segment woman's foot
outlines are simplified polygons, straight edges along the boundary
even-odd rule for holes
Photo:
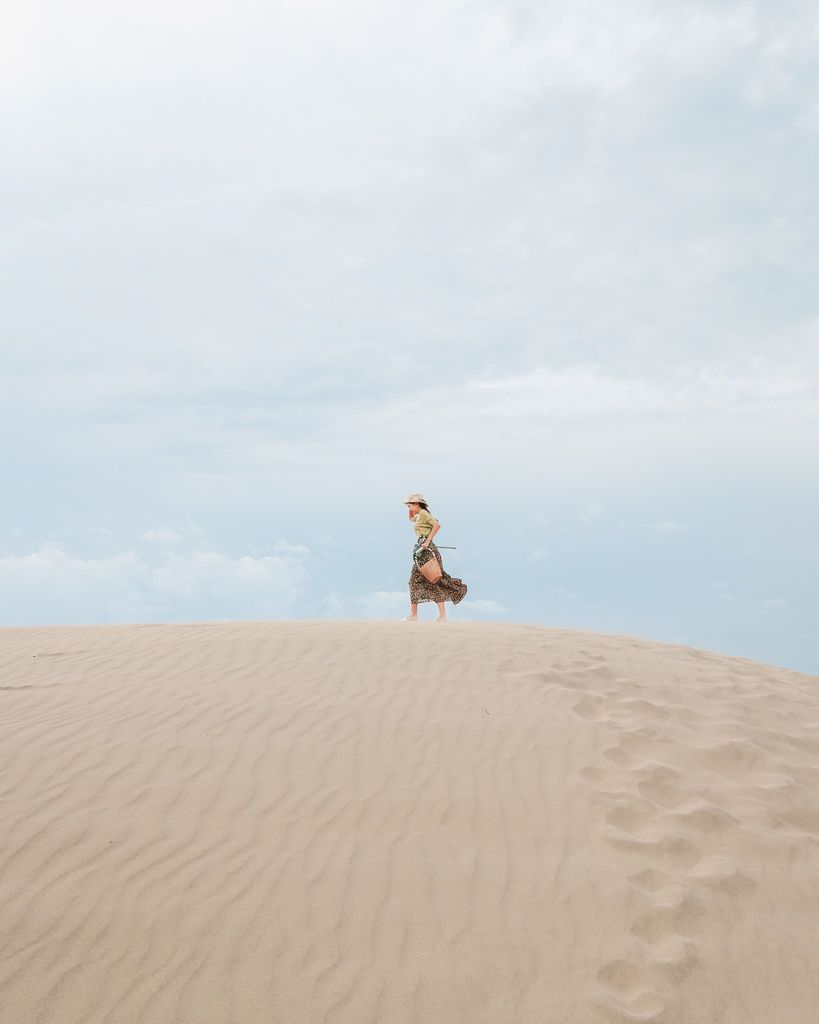
[[[417,621],[417,616],[413,616],[411,615],[403,618],[401,621]]]
[[[448,620],[446,616],[441,617],[440,615],[439,617],[432,621],[439,622],[447,622]]]

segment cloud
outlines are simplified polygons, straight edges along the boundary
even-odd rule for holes
[[[86,450],[101,468],[125,463],[139,475],[257,477],[282,470],[306,495],[312,478],[368,460],[408,461],[438,443],[438,458],[479,459],[495,479],[532,461],[532,449],[544,449],[557,468],[611,459],[607,441],[626,459],[632,429],[646,447],[654,430],[684,432],[702,420],[734,433],[727,447],[746,443],[745,423],[778,424],[769,444],[774,451],[795,422],[808,422],[819,392],[814,340],[819,314],[808,269],[816,263],[811,157],[799,119],[819,107],[817,89],[805,75],[816,52],[815,15],[807,4],[766,12],[746,0],[652,8],[637,0],[567,6],[552,2],[349,5],[174,2],[93,10],[37,3],[15,18],[6,46],[15,50],[6,113],[9,143],[0,183],[10,194],[8,337],[0,431],[23,430],[29,443],[9,455],[26,472],[77,464]],[[62,104],[72,109],[72,131],[65,131]]]
[[[71,555],[57,544],[48,544],[29,554],[0,558],[0,601],[0,620],[4,625],[91,622],[172,621],[199,619],[246,619],[288,617],[293,613],[309,582],[306,548],[285,550],[280,554],[258,557],[234,557],[212,551],[196,551],[186,554],[170,553],[163,549],[156,558],[142,558],[131,550],[100,558],[84,558]]]
[[[599,500],[595,500],[586,504],[579,512],[579,520],[583,523],[591,523],[600,519],[603,514],[604,509],[602,504]]]
[[[452,610],[451,617],[471,621],[489,620],[506,615],[506,608],[497,601],[487,599],[472,599],[466,598]]]
[[[146,531],[141,535],[143,540],[165,546],[169,546],[178,543],[181,539],[181,535],[167,527],[160,527]]]
[[[334,619],[400,619],[408,612],[409,598],[407,590],[397,591],[374,590],[358,596],[343,595],[333,590],[321,600],[323,617]]]
[[[334,591],[327,595],[322,601],[324,617],[336,619],[352,618],[359,619],[400,619],[408,612],[409,602],[408,591],[372,591],[359,596],[346,596]],[[489,620],[506,614],[504,607],[494,600],[474,599],[466,599],[456,606],[447,606],[447,615],[454,620],[472,621]],[[422,605],[418,615],[422,618],[427,614]],[[435,605],[430,603],[428,607],[437,615]]]
[[[407,612],[409,599],[407,591],[386,591],[376,590],[358,597],[345,598],[333,593],[326,601],[325,606],[331,617],[377,619],[400,617]]]
[[[261,618],[287,616],[291,614],[307,581],[307,570],[300,560],[276,555],[255,558],[248,556],[234,558],[215,552],[194,552],[186,556],[169,555],[163,563],[151,571],[152,594],[184,617],[211,616],[216,609],[222,618]]]
[[[7,109],[9,143],[2,184],[14,194],[11,271],[20,277],[8,314],[23,329],[34,380],[50,365],[48,397],[69,405],[77,383],[97,407],[119,398],[240,402],[245,391],[333,398],[364,383],[400,390],[418,353],[444,367],[527,372],[545,353],[557,367],[598,361],[624,370],[762,348],[774,356],[799,319],[777,284],[811,252],[810,160],[797,119],[817,109],[816,85],[804,76],[816,54],[815,15],[806,3],[764,12],[746,0],[650,8],[639,0],[615,0],[570,7],[558,3],[350,4],[188,4],[164,4],[120,4],[105,10],[35,3],[38,13],[15,16]],[[777,315],[759,317],[757,303],[779,303]],[[62,103],[72,109],[72,131],[65,131]],[[35,288],[56,300],[33,306]],[[759,289],[753,275],[767,276],[773,287]],[[795,188],[773,192],[785,174]]]
[[[785,367],[757,361],[745,370],[705,367],[696,370],[680,368],[664,379],[620,375],[600,365],[578,366],[562,369],[541,366],[524,375],[492,380],[469,382],[464,387],[464,402],[482,417],[497,419],[596,419],[620,416],[694,417],[717,413],[720,417],[774,415],[789,418],[810,418],[819,400],[819,372],[806,376],[802,367]]]
[[[73,557],[56,544],[46,544],[29,555],[0,557],[0,619],[6,625],[75,621],[100,621],[99,614],[106,608],[113,609],[129,602],[134,588],[142,590],[147,586],[149,569],[132,550],[106,558],[84,559]]]

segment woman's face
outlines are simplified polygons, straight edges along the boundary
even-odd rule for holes
[[[409,514],[414,517],[420,510],[420,505],[417,503],[406,503],[409,510]]]

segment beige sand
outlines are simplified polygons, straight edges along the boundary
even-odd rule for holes
[[[483,624],[288,622],[0,630],[1,788],[0,963],[3,1024],[319,1024],[587,1024],[636,1021],[712,1024],[814,1024],[819,1018],[819,678],[682,648],[578,632]]]

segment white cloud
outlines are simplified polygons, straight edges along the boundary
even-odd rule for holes
[[[58,545],[49,544],[30,554],[0,558],[0,622],[7,625],[84,622],[174,621],[197,619],[247,619],[291,616],[306,588],[309,579],[305,550],[261,557],[234,557],[211,551],[197,551],[182,556],[162,550],[157,559],[143,559],[130,550],[101,558],[83,558],[71,555]]]
[[[400,619],[409,611],[409,596],[407,590],[397,591],[372,591],[360,596],[346,596],[333,591],[321,601],[325,618]],[[466,598],[456,606],[447,604],[447,614],[453,621],[460,620],[467,621],[492,619],[504,615],[506,610],[501,604],[493,600]],[[419,617],[437,616],[437,608],[433,603],[428,602],[419,606]]]
[[[453,617],[475,620],[490,619],[505,615],[506,611],[505,607],[495,600],[487,599],[474,599],[466,598],[453,609]]]
[[[181,539],[180,534],[167,527],[160,527],[146,531],[141,535],[144,540],[164,546],[170,546],[178,543]]]
[[[169,555],[162,564],[150,572],[152,591],[186,617],[208,615],[215,609],[221,610],[220,617],[264,617],[290,614],[306,582],[307,574],[302,562],[278,556],[233,558],[216,552],[195,552],[186,556]]]
[[[542,366],[524,375],[469,383],[464,388],[464,402],[480,416],[501,419],[595,419],[615,415],[629,417],[639,416],[688,417],[717,413],[719,417],[777,415],[789,418],[811,418],[819,400],[819,368],[807,375],[803,366],[776,366],[756,360],[745,370],[710,367],[676,370],[665,379],[649,376],[620,375],[598,365],[553,369]]]
[[[311,554],[311,550],[308,546],[299,544],[294,544],[284,541],[277,541],[274,546],[274,550],[279,554],[285,557],[306,557]]]
[[[408,609],[409,600],[407,591],[373,591],[356,602],[359,612],[359,617],[368,618],[390,618]]]
[[[49,543],[26,555],[0,558],[0,621],[7,625],[42,623],[116,621],[117,612],[131,605],[134,593],[144,593],[148,585],[149,569],[132,550],[104,558],[77,559],[65,551],[59,545]]]
[[[590,523],[600,519],[603,514],[603,505],[599,500],[595,500],[586,504],[580,511],[579,518],[582,523]]]
[[[387,591],[375,590],[359,596],[349,596],[332,591],[321,600],[324,617],[336,619],[352,618],[357,619],[399,619],[408,612],[409,604],[408,591]]]

